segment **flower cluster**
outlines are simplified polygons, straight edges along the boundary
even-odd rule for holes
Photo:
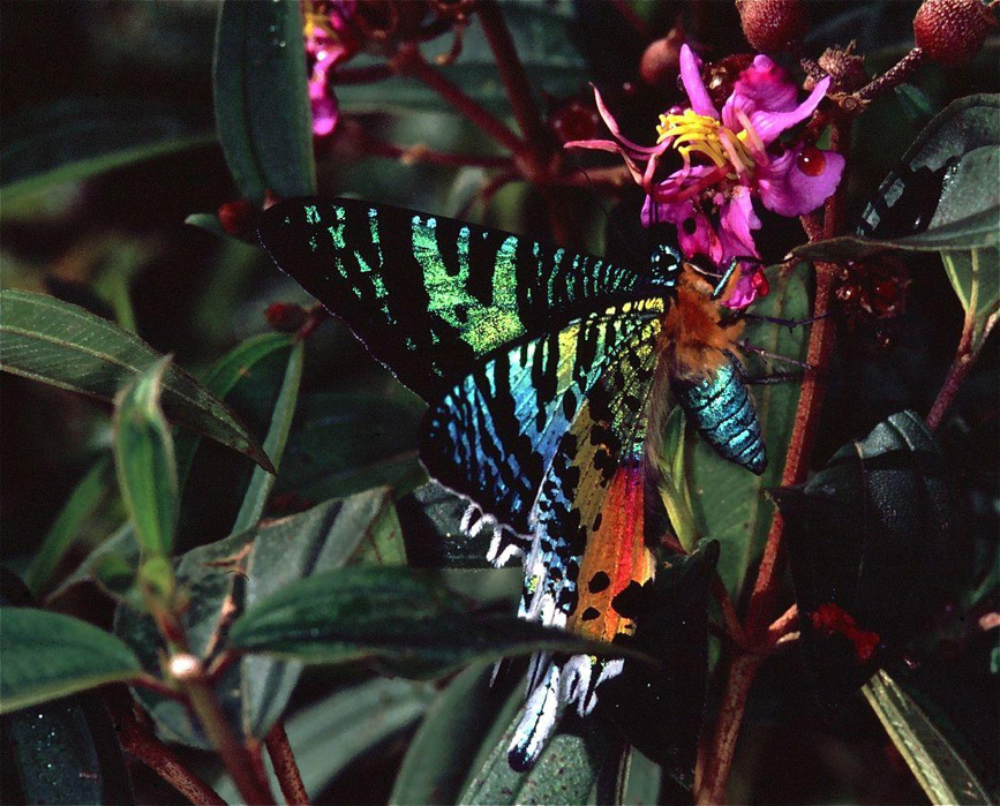
[[[833,193],[840,180],[845,161],[841,155],[799,143],[784,147],[778,142],[782,133],[812,116],[828,90],[830,78],[818,82],[806,100],[797,104],[798,90],[781,67],[761,54],[741,73],[720,113],[701,79],[699,61],[687,45],[682,46],[680,60],[681,79],[690,104],[687,108],[674,107],[660,117],[657,144],[643,147],[627,139],[595,89],[598,110],[615,139],[571,141],[567,146],[608,151],[621,155],[634,179],[649,194],[641,215],[644,224],[667,222],[677,226],[679,244],[686,257],[704,256],[723,269],[734,259],[747,258],[728,290],[723,303],[732,308],[744,308],[767,290],[752,232],[762,225],[752,206],[756,197],[767,209],[783,216],[797,216],[813,211]],[[656,178],[661,160],[673,151],[681,157],[682,167],[661,180]]]

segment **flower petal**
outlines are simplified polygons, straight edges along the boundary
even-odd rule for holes
[[[700,71],[700,62],[688,45],[684,44],[681,48],[680,55],[680,76],[686,93],[691,103],[691,107],[697,114],[710,116],[719,120],[719,114],[712,102],[708,92],[701,78]]]
[[[644,226],[649,227],[652,220],[658,223],[671,223],[677,227],[678,244],[683,255],[690,258],[700,254],[717,263],[722,254],[722,246],[719,238],[706,215],[689,199],[681,202],[653,202],[652,198],[647,196],[641,214],[641,220]]]
[[[598,88],[594,87],[595,102],[600,116],[611,133],[623,146],[633,152],[633,156],[645,157],[655,153],[661,153],[666,146],[656,146],[648,147],[637,144],[623,136],[616,120],[604,103]]]
[[[725,269],[733,258],[744,257],[760,257],[751,230],[761,229],[762,223],[753,210],[751,193],[748,188],[740,186],[734,189],[731,197],[722,204],[720,212],[720,238],[723,248],[722,263],[719,267]]]
[[[817,175],[806,174],[798,166],[798,158],[804,147],[800,145],[771,160],[769,164],[758,166],[756,179],[760,198],[765,207],[780,215],[790,217],[806,214],[817,208],[836,190],[843,172],[845,161],[843,155],[830,151],[820,151],[825,161],[823,171]]]

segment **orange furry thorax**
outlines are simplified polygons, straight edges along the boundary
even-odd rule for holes
[[[735,352],[735,344],[745,325],[740,321],[723,324],[719,301],[711,298],[713,289],[710,283],[686,263],[678,285],[677,298],[665,315],[660,338],[662,352],[671,360],[673,376],[686,380],[696,380],[711,375],[726,359],[723,351]]]

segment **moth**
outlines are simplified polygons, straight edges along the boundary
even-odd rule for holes
[[[462,526],[469,531],[493,530],[487,559],[499,566],[523,557],[525,576],[520,615],[606,642],[635,630],[634,620],[615,611],[614,598],[633,583],[643,585],[655,573],[655,553],[645,540],[644,492],[669,398],[674,397],[703,436],[721,455],[758,474],[766,468],[766,455],[753,405],[731,350],[743,325],[724,316],[710,284],[668,245],[657,245],[645,267],[632,268],[469,223],[356,200],[301,198],[282,201],[261,214],[258,237],[276,264],[349,326],[375,357],[429,404],[420,435],[420,458],[433,479],[471,502]],[[598,685],[620,672],[622,661],[584,656],[561,659],[539,656],[532,663],[527,704],[510,750],[509,761],[517,770],[532,766],[563,708],[573,702],[582,716],[596,707]]]

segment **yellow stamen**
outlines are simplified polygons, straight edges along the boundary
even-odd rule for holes
[[[747,144],[756,145],[755,137],[747,130],[736,133],[725,127],[715,118],[699,114],[688,108],[681,114],[662,114],[657,128],[659,144],[671,137],[671,147],[677,150],[687,163],[692,152],[698,153],[709,159],[719,168],[730,167],[734,176],[751,171],[755,163],[751,150]]]

